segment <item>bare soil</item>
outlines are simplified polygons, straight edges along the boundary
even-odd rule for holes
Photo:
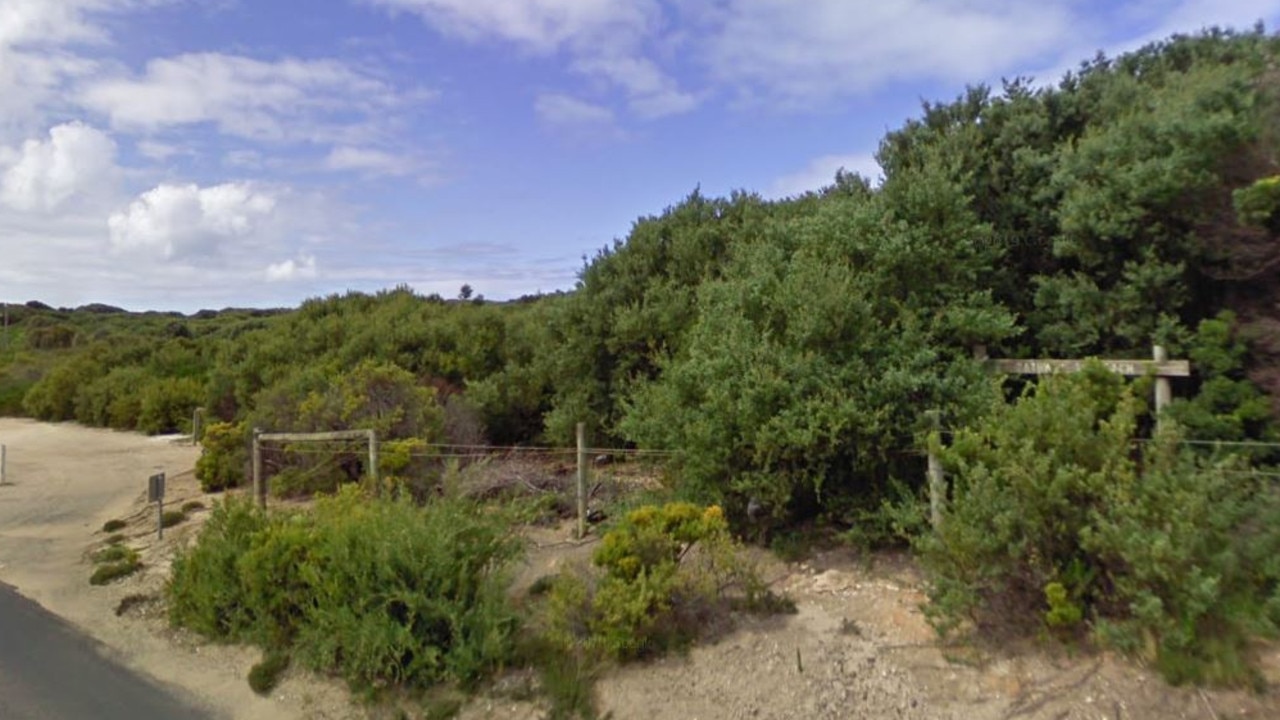
[[[782,718],[1045,719],[1280,718],[1280,693],[1172,688],[1151,671],[1109,654],[1073,654],[1039,645],[1003,648],[941,645],[922,615],[923,581],[908,558],[893,556],[862,557],[850,551],[834,551],[791,565],[761,552],[758,558],[768,581],[797,601],[796,615],[739,619],[736,631],[683,655],[612,670],[598,685],[599,708],[616,719]],[[8,445],[10,486],[0,486],[0,579],[95,636],[123,663],[162,682],[182,687],[227,718],[366,718],[382,714],[355,703],[340,683],[293,670],[268,698],[253,694],[244,678],[259,655],[254,649],[211,645],[167,625],[160,597],[175,549],[192,537],[208,510],[197,510],[157,541],[155,508],[145,503],[146,477],[162,468],[169,476],[167,507],[177,508],[191,499],[211,506],[215,498],[202,495],[190,471],[199,451],[172,439],[0,418],[0,442]],[[142,552],[143,572],[104,587],[89,586],[90,553],[106,542],[102,524],[116,518],[127,520],[127,544]],[[569,526],[533,530],[530,556],[516,574],[519,587],[568,563],[587,561],[593,545],[571,541]],[[499,688],[470,702],[460,715],[465,719],[533,720],[546,714],[538,703],[519,699]],[[1280,686],[1280,648],[1270,644],[1260,649],[1268,682]]]

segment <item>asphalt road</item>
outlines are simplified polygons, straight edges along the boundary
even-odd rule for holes
[[[0,583],[0,720],[162,720],[194,718],[211,718],[209,714],[177,698],[164,689],[104,657],[94,641],[36,604],[18,595],[11,587]]]

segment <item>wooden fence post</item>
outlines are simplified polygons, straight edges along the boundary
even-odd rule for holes
[[[203,413],[203,408],[198,407],[193,410],[192,425],[192,446],[198,445],[201,432],[202,417]]]
[[[256,500],[260,506],[265,509],[266,501],[266,496],[263,477],[262,459],[260,435],[262,434],[260,428],[253,428],[252,460],[253,492]]]
[[[382,490],[380,482],[379,461],[379,451],[376,431],[371,428],[368,432],[368,448],[370,469],[369,470],[370,477],[377,497],[382,497]]]
[[[1172,397],[1171,383],[1168,377],[1163,375],[1157,375],[1155,379],[1155,413],[1158,432],[1162,424],[1161,419],[1162,411],[1171,403]],[[1167,349],[1156,344],[1153,348],[1153,360],[1157,363],[1162,363],[1168,360]]]
[[[940,410],[935,409],[928,411],[932,428],[927,458],[927,470],[929,486],[931,524],[935,531],[941,528],[943,520],[943,511],[946,494],[946,485],[945,476],[940,458],[936,454],[932,446],[932,441],[935,437],[940,438],[941,424]]]
[[[586,454],[585,423],[579,422],[576,427],[577,449],[577,469],[576,488],[578,521],[577,526],[577,539],[583,539],[586,534]]]

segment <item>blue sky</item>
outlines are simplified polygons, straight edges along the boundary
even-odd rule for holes
[[[778,198],[823,186],[840,167],[875,176],[873,154],[883,134],[919,112],[920,101],[953,99],[967,85],[1027,74],[1048,83],[1100,50],[1112,55],[1170,35],[1216,25],[1243,29],[1280,20],[1280,0],[1142,0],[1130,3],[991,0],[908,0],[867,4],[837,0],[0,0],[0,299],[70,305],[99,301],[139,310],[295,304],[310,296],[400,285],[453,297],[464,282],[493,300],[572,287],[584,256],[626,234],[636,218],[660,212],[696,188],[716,196],[739,188]]]

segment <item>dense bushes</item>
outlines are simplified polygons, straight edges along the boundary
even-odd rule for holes
[[[203,386],[201,382],[190,378],[165,378],[149,382],[141,392],[141,403],[137,425],[137,430],[150,434],[177,432],[190,429],[194,409],[199,406],[203,393]]]
[[[188,428],[194,408],[198,406],[204,394],[203,382],[194,378],[157,375],[151,369],[130,363],[138,349],[135,342],[123,347],[112,347],[104,343],[97,343],[49,370],[26,394],[23,405],[26,412],[40,419],[57,421],[74,420],[87,424],[122,429],[135,429],[152,434],[173,432]]]
[[[659,379],[634,388],[619,427],[624,435],[642,445],[678,450],[685,484],[700,499],[740,511],[752,495],[779,518],[804,519],[824,510],[841,521],[842,511],[860,498],[886,491],[890,476],[920,477],[919,459],[909,454],[926,408],[943,408],[958,420],[972,415],[970,400],[987,381],[978,365],[970,361],[972,343],[993,343],[1013,333],[1014,319],[970,284],[988,271],[997,255],[986,239],[990,230],[977,222],[954,185],[934,174],[919,173],[892,182],[882,196],[837,198],[802,218],[764,223],[765,241],[739,249],[718,279],[705,281],[696,295],[700,314],[683,340],[683,350],[662,360]]]
[[[1275,632],[1280,621],[1280,497],[1273,485],[1242,470],[1239,461],[1204,458],[1179,445],[1177,427],[1170,427],[1149,445],[1134,444],[1142,404],[1123,380],[1097,366],[1079,376],[1047,378],[1012,406],[1002,407],[972,429],[958,431],[943,457],[954,479],[949,511],[939,533],[921,538],[922,556],[932,579],[932,618],[944,633],[969,620],[981,628],[1030,629],[1040,625],[1068,635],[1086,632],[1098,641],[1146,656],[1175,681],[1248,682],[1251,635]]]
[[[369,500],[350,486],[332,497],[319,499],[311,512],[268,516],[245,501],[229,498],[216,506],[196,544],[176,558],[168,592],[172,622],[211,637],[257,643],[270,650],[286,651],[307,667],[341,675],[356,684],[375,687],[389,682],[421,687],[444,681],[472,682],[511,658],[517,619],[506,598],[502,570],[520,551],[503,514],[446,498],[422,509],[405,500]]]

